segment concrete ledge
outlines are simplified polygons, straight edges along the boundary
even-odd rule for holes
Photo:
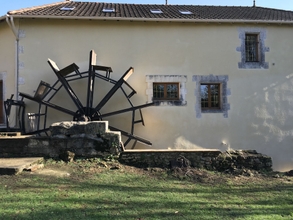
[[[37,169],[38,165],[42,164],[44,159],[40,157],[35,157],[31,158],[0,158],[0,175],[14,175],[22,172],[24,169],[31,170]]]
[[[153,153],[158,152],[162,153],[167,152],[165,153],[176,152],[220,152],[220,153],[222,152],[218,149],[206,149],[202,148],[204,149],[147,149],[131,150],[124,150],[124,152],[129,153],[139,153],[143,152],[144,153]]]
[[[9,136],[7,137],[15,136],[13,137],[17,136],[21,136],[21,132],[0,132],[0,138],[3,137]]]
[[[1,141],[6,139],[10,140],[8,139],[26,139],[34,136],[30,135],[0,135],[0,137]]]

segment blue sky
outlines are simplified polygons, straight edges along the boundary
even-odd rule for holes
[[[168,0],[168,4],[193,5],[208,5],[241,6],[252,6],[254,0]],[[37,6],[53,3],[57,2],[62,0],[1,0],[0,16],[5,15],[7,11],[11,10],[15,10],[28,7]],[[293,0],[256,0],[256,5],[258,6],[265,7],[282,9],[289,10],[293,11]],[[100,2],[123,3],[149,4],[165,4],[165,0],[101,0]],[[88,0],[88,2],[95,2],[99,0]],[[77,0],[80,1],[86,1],[84,0]]]

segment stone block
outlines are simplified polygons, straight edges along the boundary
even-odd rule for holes
[[[96,122],[97,121],[89,122],[81,122],[69,121],[65,121],[63,122],[53,123],[50,127],[51,136],[58,136],[63,135],[68,137],[74,135],[80,135],[84,134],[85,135],[96,136],[103,135],[108,129],[108,122],[105,121],[101,122],[102,121]]]

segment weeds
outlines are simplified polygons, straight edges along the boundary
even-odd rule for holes
[[[157,168],[141,169],[122,165],[113,160],[107,161],[95,158],[91,159],[80,159],[68,164],[61,161],[47,160],[44,169],[34,173],[25,173],[15,176],[0,176],[0,219],[91,219],[140,220],[168,219],[172,220],[221,219],[293,219],[293,182],[292,177],[284,177],[275,178],[269,175],[254,177],[231,176],[197,169],[184,172],[167,170]],[[51,174],[48,170],[58,171],[62,173],[69,173],[70,175]],[[110,169],[114,167],[118,169]]]

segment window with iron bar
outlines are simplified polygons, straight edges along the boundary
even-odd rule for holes
[[[246,34],[245,37],[245,54],[246,62],[258,62],[260,61],[259,52],[259,35],[257,34]]]
[[[167,82],[169,83],[153,83],[153,100],[178,100],[179,98],[179,83],[171,83]]]

